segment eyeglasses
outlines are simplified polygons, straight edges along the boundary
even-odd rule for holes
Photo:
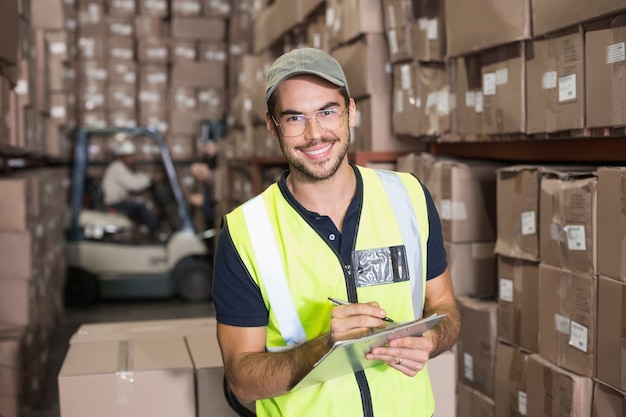
[[[272,119],[276,126],[280,127],[280,128],[285,137],[293,137],[302,135],[305,131],[309,120],[314,118],[317,122],[319,127],[325,130],[330,131],[338,129],[343,125],[343,115],[347,113],[347,109],[342,111],[332,108],[313,112],[315,116],[308,117],[303,114],[291,114],[281,116],[278,122],[272,115]]]

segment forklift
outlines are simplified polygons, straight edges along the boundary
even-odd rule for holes
[[[72,181],[69,204],[68,225],[66,233],[68,269],[64,303],[69,306],[82,306],[89,305],[100,299],[139,298],[169,298],[177,295],[183,301],[194,302],[211,300],[212,286],[212,254],[210,240],[215,236],[215,230],[196,231],[166,141],[158,130],[151,128],[140,127],[136,128],[77,128],[73,153]],[[148,240],[135,220],[120,213],[107,209],[102,202],[99,179],[89,175],[89,159],[90,139],[121,135],[129,139],[135,137],[152,138],[160,157],[154,161],[162,171],[163,180],[155,183],[150,189],[153,199],[167,226],[167,238],[159,241]]]

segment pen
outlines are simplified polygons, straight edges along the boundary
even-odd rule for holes
[[[339,299],[332,297],[328,297],[328,298],[333,304],[337,306],[340,305],[348,305],[352,304],[350,302]],[[385,317],[381,319],[389,323],[394,323],[394,320],[388,317]]]

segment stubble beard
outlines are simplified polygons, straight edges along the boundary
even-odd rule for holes
[[[334,143],[333,153],[331,154],[330,159],[318,162],[310,162],[304,157],[300,158],[295,156],[298,151],[293,151],[287,147],[282,139],[279,140],[281,150],[291,167],[292,171],[297,171],[297,175],[303,178],[312,181],[316,181],[325,180],[332,177],[336,173],[347,154],[350,142],[350,131],[348,130],[347,140],[343,141],[336,136],[332,139],[322,139],[309,142],[311,147],[315,146],[321,143],[327,144]],[[331,165],[327,168],[323,168],[329,164]],[[335,154],[338,148],[339,154]]]

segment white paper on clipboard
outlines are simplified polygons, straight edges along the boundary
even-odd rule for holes
[[[420,336],[446,316],[434,314],[426,318],[421,318],[414,321],[390,324],[384,329],[379,330],[358,339],[345,340],[336,342],[327,354],[326,354],[315,364],[313,369],[290,391],[294,391],[364,369],[385,363],[377,360],[366,360],[364,355],[374,348],[386,345],[390,341],[401,337],[414,336]]]

